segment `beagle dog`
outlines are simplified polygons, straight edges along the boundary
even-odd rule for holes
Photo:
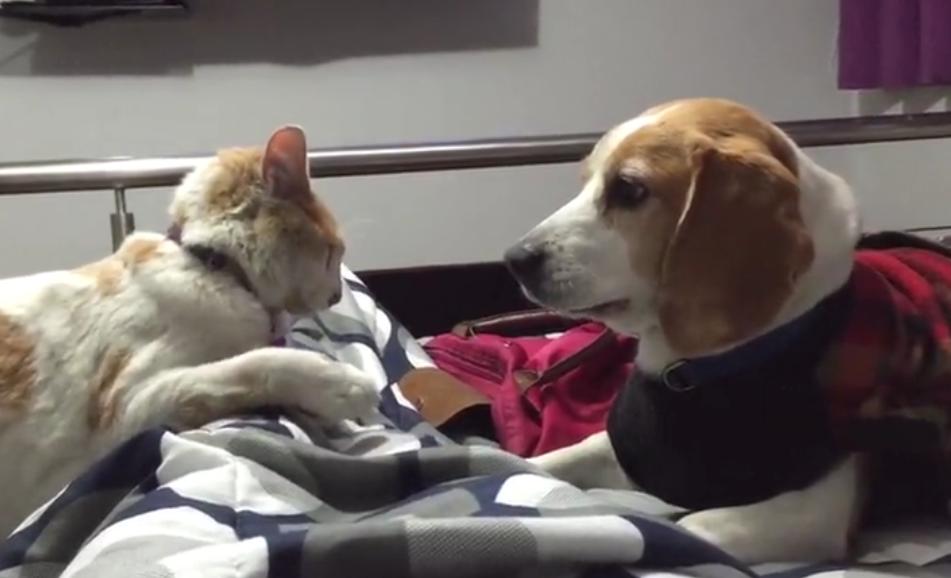
[[[942,433],[951,410],[951,252],[908,236],[862,238],[856,201],[847,182],[813,162],[777,127],[743,105],[719,99],[687,99],[657,106],[605,133],[584,163],[584,185],[579,195],[534,228],[505,254],[506,262],[530,300],[554,310],[603,322],[615,330],[639,337],[634,376],[618,396],[604,432],[534,460],[549,473],[583,487],[638,488],[692,511],[678,523],[747,563],[846,558],[852,533],[865,513],[875,455],[893,454],[895,439],[905,439],[915,455],[946,456]],[[941,418],[925,424],[910,418],[936,408]],[[926,405],[920,393],[925,384],[933,394]]]

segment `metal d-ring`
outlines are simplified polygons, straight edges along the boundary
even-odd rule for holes
[[[677,370],[686,365],[686,360],[679,360],[668,365],[662,372],[662,380],[665,386],[672,391],[680,393],[689,391],[695,388],[696,384],[691,383]]]

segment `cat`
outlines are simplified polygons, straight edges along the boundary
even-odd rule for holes
[[[334,362],[315,352],[268,346],[280,314],[305,314],[328,307],[340,300],[343,244],[333,215],[311,190],[305,136],[299,127],[286,126],[275,131],[264,148],[226,149],[194,169],[175,191],[170,209],[172,224],[168,234],[132,233],[112,256],[81,268],[0,280],[0,540],[102,454],[143,429],[164,424],[186,429],[260,406],[281,406],[303,410],[328,423],[371,415],[379,400],[373,379],[353,366]]]

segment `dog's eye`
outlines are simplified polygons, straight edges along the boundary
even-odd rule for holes
[[[605,191],[605,196],[606,206],[610,208],[633,209],[642,204],[649,197],[650,192],[646,185],[641,181],[632,177],[619,175],[612,180],[608,185]]]

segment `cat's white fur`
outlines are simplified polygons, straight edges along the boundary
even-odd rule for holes
[[[292,126],[277,130],[265,151],[234,150],[197,168],[176,191],[171,214],[181,232],[181,244],[156,234],[139,233],[130,236],[112,257],[77,270],[46,273],[0,281],[0,539],[108,449],[147,427],[163,424],[187,427],[263,405],[280,405],[303,409],[329,422],[364,416],[375,408],[377,395],[373,380],[355,368],[328,360],[317,353],[267,346],[276,311],[320,309],[332,304],[340,290],[340,260],[343,250],[333,219],[309,188],[304,134]],[[211,270],[184,247],[198,242],[229,256],[244,272],[253,289],[249,292],[232,273]]]

